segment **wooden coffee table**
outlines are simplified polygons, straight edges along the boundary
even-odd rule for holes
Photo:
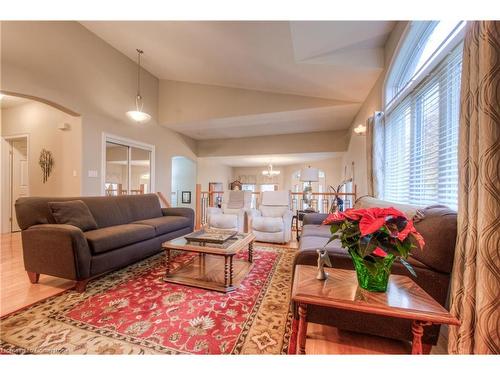
[[[255,237],[253,233],[239,233],[222,244],[206,243],[187,241],[183,236],[163,243],[162,246],[166,254],[166,271],[164,280],[168,282],[196,287],[223,292],[229,292],[235,290],[250,271],[253,265],[253,244]],[[172,272],[171,265],[171,250],[177,250],[198,253],[199,256],[194,258],[184,265]],[[248,261],[236,259],[233,259],[235,255],[248,246]]]
[[[297,265],[295,269],[294,280],[292,291],[292,300],[298,304],[299,319],[297,337],[297,354],[305,354],[305,348],[307,328],[307,305],[315,305],[346,310],[346,314],[350,311],[354,311],[391,317],[408,319],[413,321],[412,326],[413,339],[412,346],[412,354],[423,354],[422,339],[425,325],[437,324],[460,325],[459,321],[407,276],[395,275],[390,276],[387,293],[371,292],[359,288],[355,271],[331,268],[328,269],[329,276],[326,281],[316,280],[317,268],[313,266]]]

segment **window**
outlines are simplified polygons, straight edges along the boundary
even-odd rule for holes
[[[273,191],[277,190],[277,185],[273,184],[261,184],[259,190],[260,192],[269,191]]]
[[[410,40],[409,44],[417,47],[418,51],[404,55],[408,60],[398,61],[394,73],[400,81],[387,81],[393,86],[386,88],[385,132],[384,136],[385,154],[384,199],[396,202],[421,205],[444,204],[456,209],[457,205],[458,165],[457,166],[459,101],[462,54],[461,34],[456,32],[464,25],[455,23],[428,22],[419,27],[421,39],[417,42]],[[433,68],[426,74],[421,73],[429,66]],[[440,49],[445,52],[441,54],[437,53]]]

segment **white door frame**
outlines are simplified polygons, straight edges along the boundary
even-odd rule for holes
[[[3,136],[1,139],[1,168],[2,174],[1,178],[2,184],[1,189],[2,193],[0,198],[1,200],[1,233],[11,233],[11,220],[10,220],[15,213],[12,212],[12,201],[11,180],[12,176],[10,155],[11,147],[11,141],[13,140],[25,138],[27,142],[27,149],[28,169],[27,173],[28,177],[28,197],[30,194],[29,187],[30,175],[29,171],[30,153],[30,135],[27,133],[20,133],[7,136]]]
[[[151,152],[150,165],[150,192],[155,194],[155,145],[148,144],[131,139],[104,132],[102,134],[101,163],[101,188],[100,186],[101,195],[105,195],[106,164],[106,142],[110,142],[124,145],[125,146],[140,148]],[[129,163],[128,179],[128,183],[130,186],[130,165]],[[128,186],[126,190],[130,190]],[[130,160],[130,154],[129,157]]]

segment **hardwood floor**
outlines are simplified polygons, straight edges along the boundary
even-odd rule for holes
[[[1,316],[59,293],[74,286],[74,282],[41,274],[39,284],[31,284],[24,269],[22,253],[22,246],[20,233],[13,233],[11,234],[2,234],[0,242],[0,316]]]
[[[74,286],[74,282],[49,276],[41,275],[39,284],[31,284],[24,269],[22,254],[22,246],[20,232],[11,234],[2,234],[0,242],[0,317],[16,310],[57,294]],[[407,354],[411,352],[410,343],[368,335],[344,331],[339,331],[337,328],[309,323],[307,333],[306,350],[307,354]],[[446,354],[446,338],[441,336],[437,346],[433,347],[432,354]],[[297,248],[299,243],[294,239],[287,245],[272,244],[272,246],[290,247]]]

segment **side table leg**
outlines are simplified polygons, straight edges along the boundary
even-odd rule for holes
[[[412,355],[419,355],[424,354],[423,346],[422,342],[422,338],[424,331],[424,326],[431,325],[432,323],[415,320],[412,324],[413,341],[412,342]],[[430,350],[428,345],[425,345],[425,354],[429,354]]]
[[[307,305],[302,303],[298,305],[299,319],[299,324],[297,338],[297,346],[298,344],[297,354],[306,354],[305,348],[306,344],[307,328]]]
[[[168,278],[170,273],[170,259],[171,261],[170,253],[170,249],[168,248],[165,249],[166,255],[166,268],[165,277]]]
[[[248,260],[251,264],[253,261],[253,241],[249,243],[248,248]]]

